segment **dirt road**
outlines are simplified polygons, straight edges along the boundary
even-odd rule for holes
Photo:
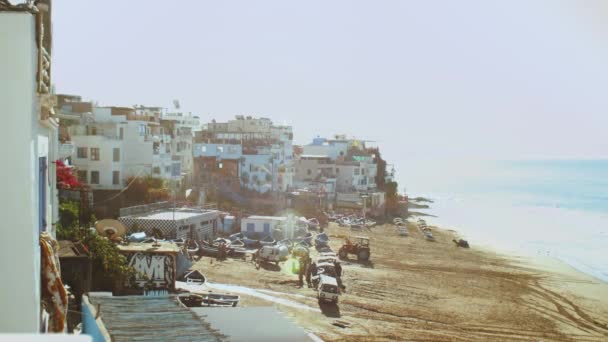
[[[370,341],[393,340],[446,341],[608,341],[608,285],[563,267],[558,267],[554,270],[540,270],[522,259],[513,258],[477,249],[473,240],[471,249],[456,248],[452,242],[453,233],[432,227],[436,242],[426,241],[415,226],[410,226],[410,237],[400,237],[393,225],[385,225],[352,234],[369,236],[372,249],[371,262],[359,263],[354,260],[343,261],[343,281],[347,288],[338,305],[318,305],[313,289],[297,287],[297,277],[275,266],[268,266],[257,271],[252,263],[240,260],[228,260],[220,262],[205,257],[195,264],[195,268],[202,270],[212,283],[231,284],[264,290],[267,295],[306,305],[314,310],[309,310],[277,303],[267,297],[242,295],[241,306],[275,305],[301,326],[327,341]],[[348,230],[332,224],[327,231],[333,236],[330,245],[336,252],[343,241],[337,237],[351,234]],[[335,325],[336,321],[343,322],[342,327]]]

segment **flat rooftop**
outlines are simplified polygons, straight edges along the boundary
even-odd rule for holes
[[[266,220],[273,220],[282,221],[286,220],[286,217],[280,216],[267,216],[253,215],[245,218],[247,219]]]
[[[169,221],[187,219],[199,216],[202,216],[212,214],[219,214],[219,211],[215,210],[208,210],[200,209],[202,210],[185,209],[177,209],[174,211],[171,209],[164,209],[160,210],[142,213],[122,217],[130,217],[145,220],[171,220]]]
[[[135,242],[131,242],[127,245],[123,245],[119,244],[116,245],[120,251],[127,252],[137,252],[160,253],[179,253],[180,250],[176,243],[165,241],[160,241],[156,247],[153,243]]]

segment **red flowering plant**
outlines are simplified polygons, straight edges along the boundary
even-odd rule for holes
[[[56,163],[57,181],[57,187],[65,189],[72,189],[81,187],[82,185],[72,171],[73,171],[71,167],[67,166],[64,162],[60,160],[56,160],[55,165]]]

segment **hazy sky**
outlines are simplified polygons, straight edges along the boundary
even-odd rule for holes
[[[315,136],[342,133],[378,141],[386,156],[399,167],[408,167],[408,161],[422,156],[503,158],[608,156],[608,1],[486,1],[351,1],[131,1],[54,0],[54,24],[53,77],[57,92],[77,94],[105,105],[151,105],[170,106],[173,99],[179,99],[184,109],[200,115],[204,121],[225,120],[237,114],[261,115],[294,126],[296,142],[303,143]]]

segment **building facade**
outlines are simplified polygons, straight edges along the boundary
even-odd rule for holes
[[[152,176],[167,179],[181,179],[181,159],[174,156],[173,132],[161,125],[161,108],[137,106],[133,108],[127,107],[100,107],[89,104],[90,112],[83,112],[79,109],[86,108],[81,101],[75,102],[65,99],[60,108],[61,115],[74,118],[65,130],[65,140],[61,148],[69,146],[72,153],[69,158],[76,170],[79,180],[90,185],[92,189],[111,190],[119,190],[125,187],[128,177]]]
[[[213,121],[203,126],[202,131],[197,134],[193,152],[195,160],[195,164],[208,165],[215,163],[215,170],[223,168],[227,160],[230,165],[236,165],[240,187],[261,193],[274,192],[285,192],[293,186],[293,135],[291,126],[274,125],[270,119],[237,116],[234,120],[222,123]],[[211,187],[216,186],[211,182],[212,174],[205,176],[205,171],[214,172],[199,166],[196,169],[194,178],[198,180],[201,187]]]
[[[0,110],[7,128],[1,149],[6,160],[2,178],[6,179],[4,190],[10,199],[4,202],[0,210],[6,227],[10,227],[10,238],[4,239],[0,250],[0,258],[11,261],[10,276],[16,281],[4,281],[0,287],[0,304],[7,313],[0,321],[0,332],[36,333],[46,331],[48,315],[41,304],[41,276],[42,254],[40,246],[41,234],[55,236],[55,226],[58,219],[55,161],[58,157],[58,121],[54,114],[51,90],[51,4],[49,0],[15,6],[5,1],[0,1],[0,53],[2,60],[0,67]]]

